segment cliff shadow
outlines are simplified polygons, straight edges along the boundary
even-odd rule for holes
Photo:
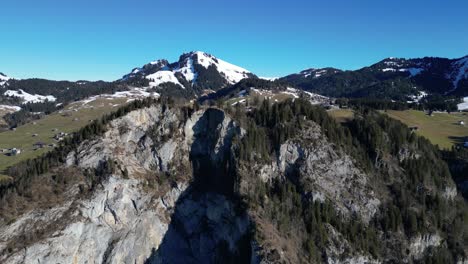
[[[465,142],[467,142],[468,141],[468,137],[466,136],[449,136],[449,139],[456,145],[458,145],[463,146]]]
[[[241,131],[232,122],[228,122],[223,111],[213,108],[206,110],[193,127],[194,140],[189,151],[193,179],[191,184],[179,197],[174,206],[171,221],[162,241],[157,249],[153,248],[151,255],[144,264],[155,263],[250,263],[251,257],[251,242],[250,223],[246,211],[238,198],[234,195],[235,171],[231,149],[232,137]]]

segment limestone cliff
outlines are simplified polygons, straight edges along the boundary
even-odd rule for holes
[[[207,107],[187,113],[181,108],[156,104],[135,110],[109,122],[103,135],[87,139],[67,153],[65,161],[57,173],[71,169],[79,172],[84,176],[70,183],[61,195],[62,199],[18,215],[14,220],[0,226],[0,263],[301,263],[321,261],[329,263],[372,263],[421,261],[428,254],[440,248],[446,248],[450,238],[435,230],[405,234],[401,228],[383,227],[380,222],[388,212],[385,206],[391,199],[381,173],[378,169],[366,170],[357,162],[355,157],[327,137],[323,127],[314,121],[303,118],[301,130],[280,143],[266,158],[257,161],[239,160],[238,152],[243,140],[249,132],[248,123],[224,110]],[[359,230],[356,236],[368,236],[386,246],[375,253],[370,246],[344,233]],[[448,179],[447,184],[439,188],[440,197],[450,203],[459,196]],[[308,210],[332,212],[322,218],[329,222],[312,225],[307,221],[323,221],[314,215],[310,219]],[[381,159],[380,163],[390,167],[404,175],[398,161]],[[321,233],[318,242],[307,237],[310,232]],[[315,254],[317,242],[323,247],[323,251]],[[411,210],[420,210],[414,205]]]

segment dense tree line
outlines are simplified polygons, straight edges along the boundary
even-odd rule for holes
[[[62,105],[57,105],[56,103],[47,101],[45,102],[21,104],[21,110],[19,111],[7,114],[3,117],[4,119],[10,127],[16,127],[41,118],[45,115],[47,115],[62,108]]]
[[[458,110],[457,104],[461,103],[461,98],[459,98],[451,96],[444,96],[436,94],[432,94],[422,98],[418,104],[415,104],[414,108],[420,110],[443,111],[454,112]]]
[[[368,108],[380,110],[406,110],[410,108],[411,104],[404,102],[388,100],[383,99],[363,98],[349,98],[351,99],[343,98],[339,98],[334,102],[341,107],[339,108],[346,107],[350,107],[359,109],[363,109]]]
[[[448,259],[452,262],[464,256],[463,244],[468,237],[464,224],[467,220],[468,212],[465,204],[458,200],[451,201],[440,196],[451,176],[448,166],[443,160],[439,149],[426,139],[411,132],[406,125],[387,116],[366,108],[356,113],[356,118],[342,126],[336,122],[320,107],[311,106],[308,102],[297,99],[274,104],[266,100],[249,112],[245,113],[239,108],[232,109],[233,116],[246,126],[246,135],[237,142],[237,154],[240,162],[270,163],[272,158],[276,156],[281,144],[287,140],[293,138],[307,127],[306,120],[311,120],[318,124],[328,139],[344,152],[350,154],[360,168],[372,175],[388,189],[392,198],[382,205],[380,212],[368,226],[362,225],[357,218],[352,221],[342,222],[340,216],[326,203],[315,203],[301,192],[301,185],[294,181],[294,177],[287,177],[285,182],[265,184],[259,180],[252,180],[248,194],[249,204],[260,206],[268,219],[273,222],[282,233],[289,233],[291,228],[305,226],[309,233],[301,239],[305,249],[312,262],[323,260],[324,244],[326,237],[325,229],[328,224],[339,230],[356,249],[377,257],[385,246],[379,237],[379,232],[390,233],[403,233],[408,239],[417,235],[439,230],[449,242],[446,248],[434,251],[431,259],[435,264]],[[404,170],[398,173],[390,173],[386,167],[380,167],[383,162],[393,162]],[[272,201],[265,205],[264,199],[265,195]],[[389,156],[396,157],[393,161],[386,160]]]
[[[150,80],[146,78],[142,75],[138,75],[131,78],[129,78],[125,80],[121,80],[120,83],[123,84],[124,84],[137,87],[148,87],[150,83]]]
[[[113,82],[95,81],[97,82],[81,81],[74,82],[66,81],[56,81],[41,79],[31,79],[17,80],[13,79],[8,82],[8,90],[22,90],[30,94],[51,95],[57,99],[56,103],[66,103],[75,101],[95,95],[107,93],[113,93],[119,91],[128,90],[126,83],[117,82]]]
[[[385,99],[369,98],[370,97],[362,98],[340,98],[336,99],[336,104],[342,107],[346,107],[344,106],[355,108],[361,110],[368,108],[376,110],[405,110],[412,109],[424,111],[445,111],[452,112],[457,111],[457,104],[461,103],[461,98],[443,96],[435,94],[437,95],[429,95],[424,97],[418,102],[397,101]]]
[[[407,77],[407,73],[397,72],[387,72],[375,71],[368,69],[363,69],[356,71],[344,71],[318,78],[304,78],[300,76],[296,76],[286,77],[282,79],[302,89],[336,98],[343,97],[353,98],[360,97],[368,97],[384,99],[406,101],[406,97],[414,93],[414,84]]]
[[[364,155],[365,149],[355,141],[348,128],[340,125],[331,117],[327,113],[322,107],[312,105],[306,100],[300,98],[295,100],[288,100],[278,103],[273,103],[268,100],[263,100],[259,106],[247,114],[246,122],[251,122],[252,125],[247,126],[247,135],[242,139],[244,148],[239,149],[240,157],[248,158],[254,155],[259,155],[265,158],[266,154],[278,151],[280,144],[298,133],[304,128],[307,121],[312,121],[320,125],[322,131],[330,141],[338,146],[354,157],[356,161],[364,167],[369,168],[370,160]],[[238,117],[243,113],[236,111],[240,113],[234,115]],[[261,151],[250,151],[259,149]]]
[[[369,111],[360,118],[356,119],[350,126],[353,134],[368,148],[368,152],[371,158],[381,151],[398,157],[403,149],[417,155],[417,159],[410,156],[400,158],[400,165],[405,171],[402,181],[393,180],[388,183],[394,197],[393,204],[385,205],[390,211],[387,215],[383,215],[379,221],[381,225],[386,226],[387,217],[390,217],[390,228],[395,228],[404,231],[408,236],[433,230],[442,229],[450,240],[448,247],[454,261],[463,255],[463,242],[468,236],[467,231],[463,226],[467,216],[466,205],[461,201],[453,201],[456,210],[450,210],[449,200],[440,198],[438,193],[427,191],[431,189],[443,191],[445,184],[451,176],[447,163],[443,161],[442,156],[438,148],[430,143],[427,139],[410,132],[406,126],[399,121],[390,118],[384,115]],[[419,205],[419,210],[415,210],[414,203]]]

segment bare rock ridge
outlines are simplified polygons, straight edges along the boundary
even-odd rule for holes
[[[194,113],[186,123],[179,123],[176,114],[167,109],[163,114],[161,107],[153,107],[131,112],[124,117],[113,121],[105,135],[101,138],[83,143],[76,152],[69,153],[66,166],[75,166],[85,169],[96,169],[109,158],[128,170],[129,179],[117,174],[112,175],[90,199],[76,201],[74,207],[69,202],[55,209],[29,213],[1,232],[1,249],[4,250],[10,239],[14,239],[20,233],[40,229],[42,221],[67,221],[63,229],[54,231],[53,235],[30,245],[12,254],[2,255],[1,261],[8,263],[85,263],[91,260],[95,263],[167,263],[175,259],[180,263],[210,263],[223,256],[247,254],[239,251],[238,242],[245,239],[249,225],[248,217],[224,194],[228,191],[216,191],[215,171],[221,169],[218,164],[230,147],[230,139],[240,128],[221,111],[213,109]],[[147,184],[144,175],[155,170],[164,173],[174,172],[180,176],[177,181],[170,182],[170,187],[157,194],[144,191]],[[158,134],[152,138],[165,137],[170,139],[156,145],[148,134],[154,127]],[[213,186],[207,190],[199,190],[194,186],[203,186],[196,184],[190,185],[191,180]],[[194,175],[183,168],[189,168],[191,163],[195,165]],[[205,177],[202,172],[210,170],[215,163],[215,170]],[[70,190],[70,199],[75,199],[76,190]]]

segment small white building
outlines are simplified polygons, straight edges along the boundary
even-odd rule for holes
[[[465,125],[465,123],[462,119],[462,121],[459,121],[458,124],[461,125]]]

